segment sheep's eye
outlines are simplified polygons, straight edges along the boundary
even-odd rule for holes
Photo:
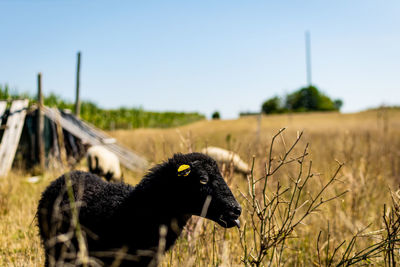
[[[200,183],[203,184],[207,184],[208,180],[208,177],[204,176],[200,178]]]
[[[190,174],[191,170],[189,165],[183,164],[184,165],[180,165],[178,169],[178,176],[188,176]]]

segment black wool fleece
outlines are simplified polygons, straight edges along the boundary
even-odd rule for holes
[[[66,179],[70,178],[72,189],[79,214],[79,221],[87,246],[89,256],[101,265],[110,266],[117,257],[121,261],[119,266],[146,266],[157,263],[155,257],[160,239],[160,229],[161,225],[166,225],[166,249],[170,248],[179,236],[183,228],[192,215],[203,215],[208,218],[227,228],[239,226],[240,206],[222,177],[215,161],[208,156],[200,153],[176,154],[167,161],[156,166],[149,170],[139,184],[134,187],[123,183],[107,183],[95,175],[79,171],[74,171],[63,175],[51,183],[43,193],[38,208],[38,222],[41,238],[46,251],[46,265],[50,266],[61,261],[77,264],[78,242],[75,227],[71,227],[72,212],[66,185]],[[62,242],[50,242],[57,236],[71,231],[73,235],[70,243]],[[205,214],[201,214],[207,198],[211,200]]]

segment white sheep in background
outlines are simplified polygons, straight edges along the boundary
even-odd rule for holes
[[[232,151],[217,147],[209,147],[202,149],[202,151],[201,152],[208,155],[221,164],[227,164],[228,166],[232,163],[233,166],[235,171],[242,174],[246,175],[250,173],[250,169],[248,164],[243,161],[237,154]]]
[[[90,147],[87,152],[87,160],[88,168],[90,172],[104,177],[108,181],[113,180],[122,179],[122,175],[120,167],[120,163],[118,157],[113,153],[107,149],[103,146],[99,145],[95,145]]]

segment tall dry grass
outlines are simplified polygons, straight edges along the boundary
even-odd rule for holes
[[[195,218],[188,225],[186,230],[173,249],[164,254],[161,266],[227,266],[248,265],[271,266],[344,266],[354,264],[391,266],[400,259],[397,248],[398,216],[398,190],[400,178],[400,112],[393,110],[382,110],[352,114],[324,113],[264,116],[259,124],[257,116],[225,121],[204,121],[173,129],[144,129],[110,132],[115,138],[156,164],[177,152],[198,151],[205,146],[210,145],[228,148],[238,152],[243,159],[250,163],[254,160],[253,175],[247,179],[232,172],[228,166],[223,166],[223,172],[235,195],[244,208],[241,218],[242,229],[224,229],[209,221]],[[29,184],[24,180],[29,174],[15,173],[0,181],[0,266],[42,266],[43,256],[35,223],[31,224],[41,192],[58,173],[47,174],[36,184]],[[137,183],[143,174],[127,172],[127,181],[132,184]],[[271,138],[284,126],[286,131],[276,136],[271,150]],[[270,172],[283,161],[287,162],[275,172]],[[299,136],[301,131],[305,131],[294,147],[290,149]],[[264,185],[266,176],[268,180],[265,189]],[[291,154],[284,158],[289,149]]]

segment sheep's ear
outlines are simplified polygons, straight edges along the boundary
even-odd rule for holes
[[[178,176],[188,176],[190,174],[191,170],[190,166],[186,164],[182,164],[184,165],[180,165],[178,169]]]

